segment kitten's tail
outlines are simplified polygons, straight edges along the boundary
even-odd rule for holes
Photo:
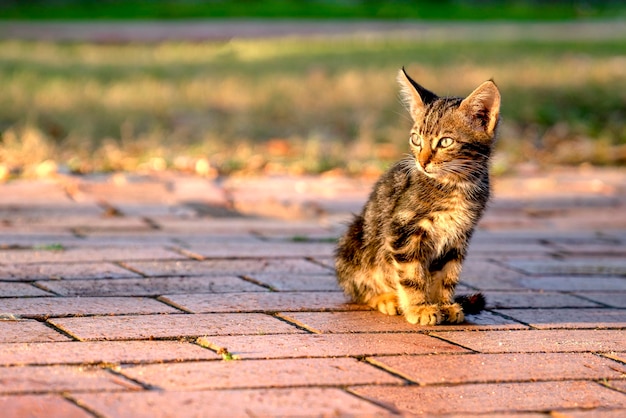
[[[470,315],[479,313],[485,309],[486,303],[485,296],[481,293],[473,293],[475,294],[455,296],[455,302],[461,305],[464,313]]]

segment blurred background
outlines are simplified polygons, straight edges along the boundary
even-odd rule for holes
[[[135,0],[1,0],[0,9],[0,179],[114,171],[150,172],[176,170],[205,176],[275,174],[324,174],[376,176],[407,151],[407,138],[411,123],[399,100],[395,76],[403,65],[415,80],[440,95],[466,96],[485,79],[493,78],[501,89],[503,100],[501,129],[494,169],[499,174],[556,165],[625,165],[626,153],[626,2],[615,0],[577,1],[409,0],[267,0],[263,1]]]

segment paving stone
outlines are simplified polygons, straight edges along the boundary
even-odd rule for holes
[[[292,416],[301,416],[305,410],[307,416],[360,416],[383,417],[391,415],[387,410],[335,388],[290,388],[282,389],[232,390],[175,392],[166,391],[84,394],[73,395],[76,399],[104,416],[124,418],[168,418],[180,415],[181,411],[185,411],[185,416],[195,417]]]
[[[20,418],[24,417],[35,418],[64,417],[62,418],[89,418],[93,416],[88,412],[58,395],[32,395],[24,394],[22,395],[10,395],[0,396],[0,409],[6,417]]]
[[[141,277],[140,275],[112,263],[104,262],[96,262],[94,263],[83,263],[17,264],[0,266],[0,280],[21,281],[71,279],[93,279],[116,278]]]
[[[567,294],[555,292],[529,291],[520,291],[516,292],[504,291],[486,291],[484,293],[487,303],[487,308],[554,308],[577,307],[599,307],[599,304]]]
[[[0,297],[23,297],[46,296],[51,296],[51,293],[47,292],[32,285],[27,283],[5,282],[0,282]]]
[[[187,246],[186,249],[191,252],[207,258],[240,257],[302,257],[325,256],[332,256],[336,244],[322,243],[309,243],[297,242],[287,243],[265,242],[246,243],[242,242],[236,243],[220,242],[215,243],[195,244]]]
[[[0,320],[0,343],[27,342],[41,342],[64,341],[70,340],[70,338],[52,329],[41,323],[34,320]],[[1,301],[0,302],[0,312],[4,317],[7,313],[3,311]]]
[[[423,334],[413,333],[391,333],[384,334],[300,334],[261,336],[222,336],[200,337],[199,342],[214,349],[225,348],[231,353],[239,356],[243,359],[293,358],[304,357],[327,357],[385,355],[394,354],[430,354],[468,352],[462,348]]]
[[[179,310],[153,299],[137,297],[88,297],[84,298],[78,297],[40,297],[38,298],[10,298],[0,299],[0,311],[22,317],[49,317],[83,315],[108,315],[131,314],[172,313],[179,312]]]
[[[626,256],[626,245],[613,243],[604,242],[602,243],[591,243],[579,244],[557,243],[556,247],[560,252],[565,254],[568,256],[578,255],[589,256],[589,255],[596,256],[619,255]]]
[[[520,289],[519,280],[526,276],[512,269],[506,268],[487,261],[472,261],[468,260],[463,265],[463,269],[461,273],[460,279],[462,283],[475,288],[483,290],[492,289],[496,290]]]
[[[194,260],[184,261],[136,261],[123,264],[147,276],[207,275],[250,274],[265,273],[322,274],[330,272],[326,268],[304,259],[217,259],[213,260],[196,261]]]
[[[603,308],[599,309],[590,308],[580,309],[575,309],[567,308],[565,309],[517,309],[495,310],[497,312],[539,329],[562,328],[622,328],[626,327],[626,310],[608,309]]]
[[[152,386],[167,390],[229,389],[240,388],[286,387],[331,385],[338,386],[373,383],[402,383],[401,379],[397,378],[366,363],[350,358],[313,358],[305,359],[244,360],[176,363],[128,366],[121,367],[120,373],[130,378]]]
[[[623,418],[626,414],[626,409],[615,409],[608,407],[610,408],[600,408],[589,410],[584,410],[568,411],[562,416],[569,418],[590,418],[594,417],[611,418]]]
[[[202,360],[215,359],[219,357],[212,351],[191,343],[175,341],[114,341],[80,342],[66,342],[24,343],[3,344],[0,365],[42,365],[65,364],[96,364],[105,363],[110,364]]]
[[[248,277],[255,281],[263,284],[277,291],[340,291],[335,275],[331,274],[249,274]]]
[[[512,267],[534,275],[581,275],[594,276],[598,275],[605,276],[615,276],[626,275],[626,261],[622,258],[569,258],[565,259],[541,260],[512,260],[505,263]]]
[[[0,250],[0,263],[7,264],[61,262],[66,263],[92,261],[111,261],[134,260],[173,259],[186,259],[189,258],[170,250],[156,246],[152,247],[142,246],[121,246],[117,247],[105,247],[93,248],[89,247],[69,248],[60,251],[40,250]]]
[[[603,356],[620,362],[626,364],[626,351],[621,351],[623,352],[614,352],[604,353],[602,354]]]
[[[62,296],[155,296],[167,294],[206,293],[245,292],[262,292],[268,290],[258,285],[249,282],[235,276],[207,276],[203,277],[160,277],[132,279],[71,280],[36,282],[41,286]],[[0,293],[2,288],[0,283]]]
[[[367,306],[350,303],[346,296],[340,292],[251,292],[247,293],[211,294],[192,294],[170,295],[162,296],[162,300],[173,305],[195,313],[224,312],[266,312],[317,311],[370,310]]]
[[[351,312],[293,312],[281,314],[280,316],[293,323],[317,333],[351,333],[394,332],[421,332],[439,329],[510,329],[528,328],[518,323],[504,318],[491,315],[479,315],[468,317],[468,323],[461,325],[420,326],[410,324],[401,316],[389,316],[373,311],[355,311]],[[483,318],[486,324],[480,323]]]
[[[380,402],[392,404],[403,413],[433,416],[439,414],[458,414],[466,416],[483,413],[503,413],[529,411],[546,411],[573,408],[624,408],[626,404],[626,396],[603,387],[596,383],[585,381],[563,382],[501,383],[448,386],[432,386],[428,387],[410,386],[371,386],[357,387],[350,389],[360,396]]]
[[[596,380],[618,378],[626,373],[626,366],[590,353],[509,353],[505,354],[476,354],[460,355],[412,356],[406,355],[369,358],[372,363],[409,379],[421,385],[442,384],[536,381],[549,380]]]
[[[576,295],[611,307],[618,308],[626,308],[626,292],[577,292]]]
[[[72,229],[79,232],[93,230],[106,230],[110,231],[121,230],[149,230],[153,228],[140,217],[130,217],[126,216],[116,217],[106,217],[102,215],[102,211],[100,208],[98,212],[87,216],[81,215],[68,216],[68,213],[62,214],[56,214],[40,219],[29,217],[19,219],[11,218],[12,222],[16,225],[24,224],[32,226],[45,225],[53,225],[57,227]]]
[[[192,337],[214,335],[253,335],[295,333],[304,333],[301,330],[269,315],[259,314],[178,314],[174,315],[153,315],[92,317],[84,318],[59,318],[48,321],[81,340],[120,340]]]
[[[608,352],[622,350],[626,345],[626,334],[621,330],[562,330],[526,330],[504,331],[482,331],[478,332],[458,331],[437,331],[432,334],[463,347],[483,353],[513,353],[536,352]]]
[[[475,240],[470,243],[468,250],[468,257],[484,255],[492,257],[501,253],[524,254],[530,253],[533,254],[549,254],[555,252],[554,248],[538,242],[513,242],[509,241],[504,246],[503,243],[492,243]]]
[[[134,382],[113,374],[106,370],[96,366],[32,366],[0,367],[0,381],[4,382],[0,389],[0,393],[6,394],[27,393],[57,393],[67,391],[129,390],[138,390],[143,388]]]
[[[626,381],[622,380],[610,380],[606,382],[606,385],[611,388],[619,391],[625,394],[626,394]],[[623,374],[622,377],[623,379]]]
[[[589,276],[547,276],[543,277],[527,277],[523,278],[518,281],[520,287],[539,290],[572,292],[577,291],[626,291],[626,279],[615,277]]]

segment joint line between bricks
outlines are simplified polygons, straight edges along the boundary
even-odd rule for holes
[[[355,386],[348,387],[342,388],[343,391],[351,396],[379,407],[388,411],[395,415],[402,415],[402,412],[398,409],[396,409],[394,405],[390,404],[371,398],[365,397],[359,394],[352,389]]]
[[[83,410],[97,418],[104,418],[106,417],[93,409],[76,398],[74,394],[65,392],[60,395],[69,402],[73,404],[77,407]]]
[[[272,316],[277,319],[284,322],[297,328],[308,332],[312,334],[324,334],[321,330],[316,329],[305,324],[281,313],[274,313]]]
[[[145,278],[150,276],[135,268],[126,264],[126,262],[120,261],[112,261],[111,263],[120,267],[126,270],[139,275]]]

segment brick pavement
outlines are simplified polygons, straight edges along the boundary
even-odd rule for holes
[[[351,211],[358,211],[372,186],[369,180],[321,177],[210,180],[176,174],[65,177],[36,181],[15,180],[0,186],[0,411],[8,417],[339,416],[392,416],[396,415],[614,417],[626,415],[626,171],[617,169],[556,169],[544,174],[531,173],[496,180],[494,201],[476,233],[462,277],[459,292],[483,291],[488,298],[487,310],[458,326],[413,327],[401,318],[385,316],[348,302],[335,284],[332,267],[333,240],[340,234]]]

